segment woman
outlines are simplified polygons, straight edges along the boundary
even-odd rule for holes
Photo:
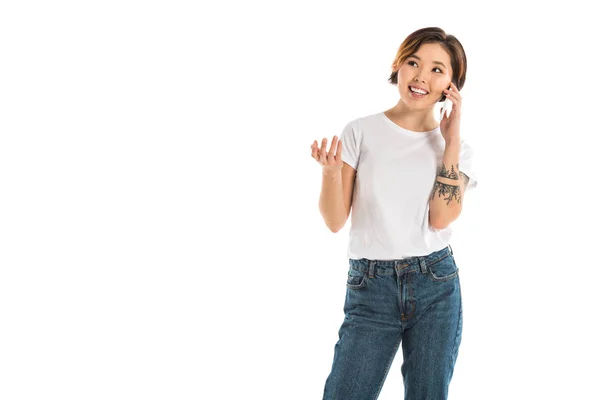
[[[462,305],[458,269],[449,243],[452,231],[449,225],[461,214],[466,189],[478,184],[473,171],[471,147],[460,137],[461,95],[459,91],[465,83],[467,62],[463,48],[459,41],[439,28],[423,28],[409,35],[401,45],[393,63],[389,82],[398,87],[400,98],[397,104],[386,111],[353,120],[343,130],[339,141],[334,137],[328,152],[325,137],[319,149],[316,140],[311,147],[312,155],[323,167],[323,184],[320,199],[320,210],[327,226],[337,233],[345,224],[352,209],[352,217],[348,250],[349,266],[344,311],[345,315],[334,350],[333,366],[325,384],[323,399],[364,400],[378,397],[400,343],[403,351],[402,371],[406,399],[437,400],[446,399],[462,335]],[[434,107],[447,98],[452,102],[451,112],[440,116],[440,124],[436,120]]]

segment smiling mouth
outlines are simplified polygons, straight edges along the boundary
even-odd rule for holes
[[[413,86],[409,85],[409,90],[410,92],[415,94],[419,96],[424,96],[430,93],[428,92],[422,93],[413,91],[412,87]]]

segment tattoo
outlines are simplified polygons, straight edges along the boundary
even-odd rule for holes
[[[451,165],[451,171],[449,172],[446,168],[445,164],[442,164],[441,170],[438,176],[440,176],[446,178],[458,180],[459,178],[455,171],[454,172],[454,167],[455,166]],[[458,170],[459,168],[459,164],[456,164],[457,168]]]
[[[435,194],[438,193],[438,197],[449,195],[443,198],[446,200],[446,205],[448,205],[452,199],[456,199],[457,203],[461,203],[460,185],[451,185],[440,182],[436,180],[432,195],[430,199],[431,200],[435,199]]]
[[[447,184],[436,180],[435,184],[430,200],[434,199],[437,192],[438,197],[443,196],[446,201],[446,205],[449,205],[452,199],[456,199],[457,203],[461,204],[461,196],[460,183],[456,185]],[[438,176],[444,178],[451,179],[459,181],[459,177],[455,170],[453,165],[451,165],[451,170],[449,171],[447,170],[445,165],[443,163]],[[465,181],[465,189],[467,185],[469,178],[463,173],[459,171],[460,175]],[[458,170],[459,165],[456,164]]]

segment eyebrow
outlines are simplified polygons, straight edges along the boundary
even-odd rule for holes
[[[434,64],[438,64],[444,66],[442,67],[447,68],[442,62],[438,61],[433,61]],[[409,58],[411,57],[416,59],[420,61],[422,60],[417,56],[415,55],[410,55],[412,56],[406,57]]]

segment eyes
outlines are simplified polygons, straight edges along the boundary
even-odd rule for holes
[[[435,66],[434,70],[436,69],[440,71],[440,73],[444,73],[443,72],[440,68],[436,67]],[[411,65],[410,63],[415,63],[416,65],[416,62],[412,61],[408,61],[408,64]]]

